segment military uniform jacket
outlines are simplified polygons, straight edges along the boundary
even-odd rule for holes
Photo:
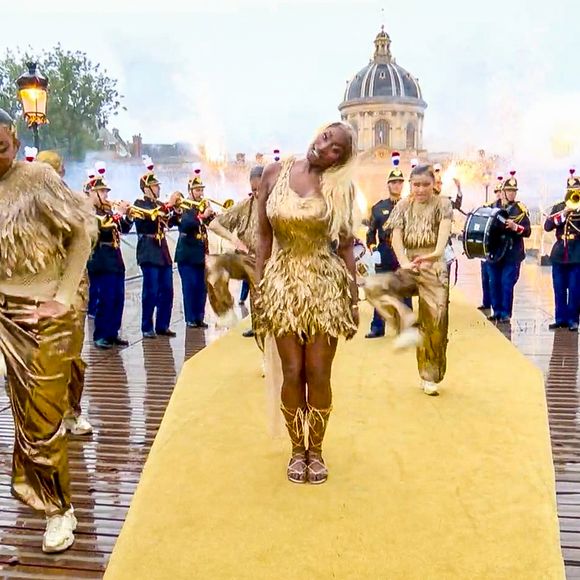
[[[171,211],[170,213],[164,216],[158,216],[154,221],[148,218],[144,219],[135,219],[135,224],[138,236],[137,251],[137,261],[139,265],[169,266],[173,265],[165,234],[165,230],[177,224],[179,217]],[[137,207],[149,210],[163,206],[160,202],[147,199],[137,199],[134,204]]]
[[[117,215],[113,215],[102,210],[97,210],[98,232],[98,237],[88,262],[87,268],[91,274],[114,273],[125,274],[125,267],[120,244],[120,233],[127,233],[132,229],[133,222],[127,218]]]
[[[565,203],[562,202],[553,206],[550,212],[550,216],[546,220],[544,224],[544,228],[547,233],[555,230],[556,237],[556,241],[552,249],[550,256],[552,263],[565,263],[576,264],[580,263],[580,212],[573,212],[564,217]]]
[[[197,265],[204,265],[208,247],[207,238],[207,231],[206,227],[201,220],[198,209],[195,208],[184,211],[179,220],[179,239],[177,245],[175,256],[175,260],[178,264]]]
[[[381,257],[381,264],[376,266],[378,271],[395,271],[399,266],[396,256],[391,245],[391,230],[384,228],[397,202],[390,199],[385,199],[380,201],[372,207],[369,228],[367,234],[367,247],[375,246]]]
[[[524,238],[530,237],[531,233],[531,225],[527,208],[522,202],[518,201],[510,203],[506,206],[502,206],[501,201],[495,201],[490,207],[502,207],[507,211],[509,218],[516,222],[518,226],[518,231],[506,230],[506,235],[508,239],[508,246],[505,254],[501,261],[511,263],[524,261],[525,257],[525,253]]]

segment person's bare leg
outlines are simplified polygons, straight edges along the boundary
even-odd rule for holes
[[[332,406],[331,375],[331,369],[337,346],[337,339],[324,335],[317,337],[305,346],[305,362],[307,389],[307,404],[308,412],[307,416],[308,430],[308,481],[314,484],[323,483],[328,478],[328,471],[322,457],[322,445]]]
[[[288,479],[295,483],[305,483],[307,476],[307,471],[304,436],[304,428],[306,413],[306,389],[304,371],[304,347],[296,336],[289,335],[276,338],[276,342],[282,365],[283,382],[281,396],[281,408],[292,445],[292,454],[287,471]]]

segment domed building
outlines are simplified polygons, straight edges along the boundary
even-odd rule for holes
[[[382,27],[374,42],[375,48],[374,55],[368,65],[361,69],[347,85],[343,101],[338,107],[343,120],[349,122],[357,131],[359,151],[380,159],[389,157],[389,151],[396,150],[400,152],[407,158],[417,156],[423,149],[422,139],[424,114],[427,104],[423,99],[418,80],[396,62],[391,53],[391,39]]]

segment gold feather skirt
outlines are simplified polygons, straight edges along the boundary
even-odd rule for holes
[[[351,338],[357,331],[350,310],[349,275],[344,262],[332,249],[329,234],[329,223],[324,199],[320,196],[301,197],[289,187],[289,172],[294,160],[290,159],[285,163],[267,202],[267,214],[272,226],[275,240],[273,253],[266,265],[257,297],[257,332],[264,335],[271,334],[275,336],[296,335],[303,342],[308,342],[321,335]]]

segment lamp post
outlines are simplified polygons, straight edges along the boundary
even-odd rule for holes
[[[38,126],[49,123],[46,116],[48,85],[48,80],[37,71],[37,63],[33,62],[27,63],[28,71],[24,73],[17,79],[18,95],[22,105],[24,116],[29,128],[33,130],[34,144],[38,151],[40,148],[39,141]]]
[[[483,184],[485,188],[485,202],[487,205],[488,201],[488,194],[489,188],[491,181],[491,174],[489,171],[485,171],[483,175]]]

